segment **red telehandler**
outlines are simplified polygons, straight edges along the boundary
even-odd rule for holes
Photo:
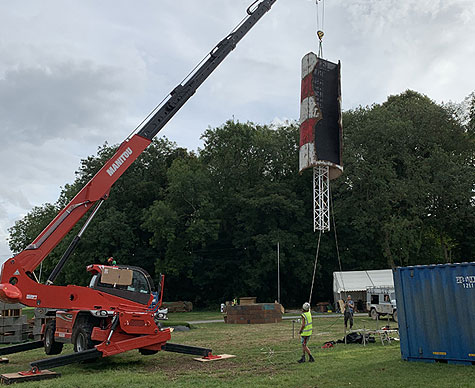
[[[114,155],[51,222],[29,246],[3,264],[0,282],[0,300],[11,303],[21,303],[27,306],[55,310],[54,317],[43,328],[44,340],[0,349],[0,354],[8,354],[44,346],[47,355],[60,354],[64,343],[73,343],[76,353],[39,360],[31,363],[32,369],[29,373],[38,373],[43,368],[63,365],[83,360],[109,356],[138,348],[142,354],[151,354],[164,350],[207,356],[211,355],[211,350],[167,343],[171,337],[170,329],[161,329],[155,319],[155,313],[161,302],[151,309],[153,283],[150,276],[142,269],[137,267],[110,265],[88,265],[87,270],[93,275],[89,287],[72,285],[62,286],[54,285],[54,281],[79,242],[85,230],[103,203],[108,198],[110,189],[115,182],[148,146],[154,137],[188,100],[245,35],[271,8],[277,0],[256,0],[248,7],[246,18],[227,36],[217,44],[194,71],[167,96],[163,103],[156,108],[134,133],[121,144]],[[86,213],[88,218],[44,284],[37,281],[34,271],[48,255]],[[163,275],[159,287],[163,292]]]

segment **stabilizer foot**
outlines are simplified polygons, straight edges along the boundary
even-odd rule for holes
[[[215,355],[209,354],[209,355],[204,357],[198,358],[194,358],[194,360],[202,362],[208,362],[232,358],[236,357],[235,355],[223,354],[219,355]]]
[[[53,371],[47,370],[41,370],[43,371],[35,370],[25,372],[9,373],[0,375],[0,382],[7,385],[20,382],[34,381],[50,379],[60,377],[61,374]]]

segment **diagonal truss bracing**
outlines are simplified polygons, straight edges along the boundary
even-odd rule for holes
[[[329,174],[329,166],[317,166],[313,168],[313,199],[314,207],[313,205],[314,215],[314,231],[320,230],[324,232],[330,230],[330,192],[329,187],[330,183]]]

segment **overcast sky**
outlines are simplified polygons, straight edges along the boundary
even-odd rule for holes
[[[243,17],[251,0],[16,0],[0,0],[0,137],[3,147],[0,157],[0,262],[11,256],[7,243],[8,229],[34,206],[56,201],[62,185],[72,182],[81,159],[93,154],[106,140],[110,145],[122,141],[134,128]],[[439,102],[460,102],[475,89],[475,0],[325,0],[324,41],[324,58],[342,62],[342,93],[344,110],[383,102],[388,95],[414,89]],[[273,8],[242,41],[161,133],[183,147],[194,149],[200,147],[200,136],[208,126],[216,127],[233,117],[238,120],[268,123],[299,118],[300,78],[300,60],[308,51],[318,51],[315,0],[277,0]]]

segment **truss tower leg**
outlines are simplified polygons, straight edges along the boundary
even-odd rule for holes
[[[313,199],[314,207],[313,206],[314,214],[314,231],[321,231],[325,232],[330,230],[330,192],[329,187],[330,183],[329,174],[329,166],[317,166],[313,168],[313,187],[314,195]]]

